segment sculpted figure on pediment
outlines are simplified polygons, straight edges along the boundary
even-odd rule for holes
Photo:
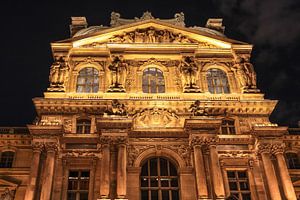
[[[155,29],[154,27],[148,27],[150,28],[141,29],[137,29],[131,32],[124,32],[118,35],[115,35],[109,39],[109,42],[120,43],[196,43],[198,42],[186,36],[181,33],[174,33],[166,29],[162,30]]]
[[[194,115],[192,116],[204,116],[208,115],[207,110],[206,111],[205,107],[201,107],[200,102],[201,101],[197,100],[189,107],[189,111]]]
[[[50,86],[50,91],[65,91],[66,84],[68,80],[69,74],[69,69],[70,69],[68,65],[63,57],[55,57],[55,60],[50,69],[50,74],[49,78]]]

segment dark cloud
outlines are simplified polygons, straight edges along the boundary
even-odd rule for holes
[[[272,116],[272,120],[278,120],[279,123],[283,123],[295,126],[300,118],[300,80],[298,76],[300,69],[298,57],[300,50],[300,0],[214,0],[214,2],[226,20],[233,22],[234,27],[229,27],[229,35],[239,35],[241,40],[254,44],[254,50],[252,60],[256,69],[258,77],[258,85],[266,95],[266,98],[279,99],[280,101],[275,110]]]

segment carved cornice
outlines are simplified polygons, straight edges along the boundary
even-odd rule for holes
[[[99,140],[99,142],[103,145],[112,145],[127,144],[128,142],[128,137],[126,136],[101,136]]]
[[[285,144],[283,143],[259,143],[257,146],[257,153],[261,154],[266,153],[273,154],[275,155],[279,153],[283,153],[285,149]]]
[[[201,136],[191,135],[190,140],[190,145],[192,146],[199,145],[203,146],[201,145],[216,145],[219,141],[219,137],[217,136],[212,136],[214,135],[208,136]]]

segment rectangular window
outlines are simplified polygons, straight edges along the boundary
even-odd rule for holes
[[[89,188],[89,186],[90,172],[86,170],[70,170],[69,172],[68,183],[67,200],[88,200]]]
[[[247,170],[229,170],[231,171],[227,171],[227,175],[229,184],[230,191],[230,195],[233,199],[246,200],[251,200],[251,195],[249,181],[248,177]]]

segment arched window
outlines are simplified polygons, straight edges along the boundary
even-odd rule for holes
[[[141,191],[141,200],[179,200],[179,188],[177,171],[175,166],[168,160],[164,158],[160,157],[155,157],[157,158],[152,158],[146,161],[143,165],[141,171],[140,181],[141,183],[140,187]]]
[[[4,151],[6,152],[2,152],[1,155],[0,164],[0,168],[11,168],[12,166],[15,154],[14,152],[10,151]]]
[[[299,158],[297,154],[298,153],[286,153],[286,162],[289,169],[300,169],[300,165]]]
[[[88,67],[81,69],[77,78],[77,84],[76,91],[79,93],[94,93],[98,92],[99,86],[99,73],[97,69],[91,67]]]
[[[146,69],[145,69],[143,73],[142,84],[142,88],[144,93],[164,93],[165,91],[165,83],[164,79],[163,72],[157,68],[151,67]]]
[[[232,119],[224,119],[222,120],[221,129],[221,134],[232,135],[232,134],[236,134],[235,125],[234,120]]]
[[[207,71],[207,75],[208,91],[211,93],[215,94],[226,93],[230,93],[230,91],[227,76],[225,72],[219,69],[212,68]]]
[[[79,134],[90,134],[91,124],[91,120],[87,119],[79,119],[78,121],[77,119],[76,128],[76,133]]]

